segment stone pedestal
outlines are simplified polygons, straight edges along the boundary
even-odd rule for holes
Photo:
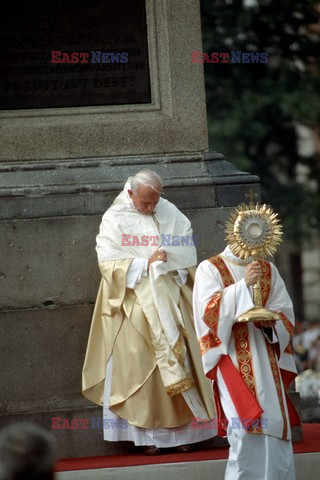
[[[140,68],[146,69],[150,79],[150,98],[138,96],[139,101],[114,105],[108,96],[105,105],[90,104],[94,91],[92,84],[78,106],[46,107],[38,97],[35,109],[25,95],[7,100],[8,108],[0,111],[0,199],[0,248],[2,261],[0,268],[0,354],[1,371],[0,426],[19,420],[33,420],[51,429],[57,417],[66,419],[65,426],[71,425],[71,419],[78,419],[78,428],[52,430],[57,438],[60,457],[72,457],[109,454],[123,451],[128,446],[104,442],[96,419],[101,417],[101,409],[81,396],[81,373],[94,303],[100,279],[95,250],[95,240],[102,215],[122,188],[127,177],[146,167],[156,170],[163,178],[165,186],[164,195],[188,216],[199,239],[198,261],[221,251],[224,244],[224,224],[232,208],[241,202],[246,202],[249,190],[259,193],[258,178],[238,171],[219,154],[208,154],[207,128],[202,64],[191,64],[191,50],[201,50],[201,36],[199,2],[195,0],[145,0],[145,7],[148,62],[141,60]],[[72,15],[85,22],[86,14],[80,2],[75,13],[60,5],[60,10],[52,13],[53,17],[65,18],[66,25],[72,25]],[[47,26],[49,17],[41,9],[34,14],[36,21],[30,27],[35,39]],[[18,23],[10,32],[17,46],[20,41]],[[125,78],[138,65],[130,62],[123,72]],[[129,21],[124,30],[134,42],[134,32]],[[73,48],[86,49],[80,40]],[[76,94],[80,94],[76,83],[70,83]],[[52,71],[42,58],[42,68]],[[38,72],[36,63],[27,67]],[[89,419],[89,428],[80,428],[88,425],[82,419]],[[96,6],[99,0],[89,3]]]
[[[124,451],[129,447],[125,444],[112,444],[102,441],[102,430],[97,425],[97,419],[101,417],[101,409],[81,396],[81,373],[94,303],[100,279],[95,250],[95,241],[102,215],[122,187],[127,176],[139,170],[142,164],[157,171],[163,177],[165,185],[164,196],[177,205],[191,220],[195,233],[199,238],[199,261],[220,251],[224,244],[224,223],[233,206],[245,200],[250,189],[259,190],[258,178],[237,171],[218,154],[193,154],[148,156],[37,163],[7,163],[1,165],[1,194],[0,246],[3,260],[1,265],[0,346],[2,369],[0,411],[0,425],[21,419],[37,421],[51,430],[55,417],[66,418],[71,426],[71,419],[90,419],[90,428],[52,430],[57,437],[61,456],[87,456]],[[35,175],[40,185],[34,185]]]

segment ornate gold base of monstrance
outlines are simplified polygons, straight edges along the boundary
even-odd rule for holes
[[[262,307],[257,307],[255,306],[254,308],[243,314],[239,316],[236,320],[238,322],[251,322],[264,321],[262,322],[280,320],[281,318],[279,314],[274,313],[269,310]]]
[[[231,217],[227,224],[226,230],[228,243],[233,254],[242,259],[252,257],[252,261],[256,261],[260,257],[272,256],[275,253],[277,245],[281,242],[282,232],[282,228],[276,215],[272,210],[264,205],[262,206],[250,204],[250,206],[242,205],[238,207]],[[263,307],[262,301],[260,281],[258,280],[253,287],[253,294],[254,308],[236,318],[236,322],[264,322],[280,320],[280,315],[269,310]]]

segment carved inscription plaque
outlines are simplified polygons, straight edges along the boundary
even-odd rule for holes
[[[9,0],[0,17],[0,109],[20,109],[150,103],[151,99],[148,58],[145,0]]]

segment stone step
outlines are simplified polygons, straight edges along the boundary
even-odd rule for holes
[[[223,480],[227,460],[210,460],[208,461],[200,461],[159,464],[151,464],[139,466],[111,468],[107,468],[61,472],[56,474],[56,480],[100,480],[104,479],[113,480],[162,480],[165,478],[172,480],[187,480],[185,479],[200,480],[211,478],[215,480]],[[309,453],[295,454],[296,476],[296,480],[313,480],[318,478],[320,469],[320,452],[315,453]]]

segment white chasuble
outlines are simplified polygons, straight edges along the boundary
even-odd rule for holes
[[[200,343],[203,364],[206,375],[211,378],[219,417],[219,434],[223,434],[226,428],[230,447],[229,456],[225,480],[295,480],[294,465],[291,442],[291,425],[297,425],[301,422],[285,390],[297,374],[290,344],[294,323],[293,307],[284,284],[276,268],[272,263],[260,261],[263,274],[260,280],[263,304],[268,309],[281,315],[281,320],[276,322],[275,326],[267,329],[256,326],[253,322],[237,323],[235,318],[253,308],[252,287],[248,288],[244,280],[246,268],[249,262],[237,259],[227,247],[221,255],[202,262],[197,269],[193,294],[194,317],[197,335]]]
[[[194,315],[197,334],[200,344],[204,369],[207,376],[217,382],[219,388],[229,382],[227,388],[233,396],[233,402],[238,409],[238,413],[234,419],[228,419],[230,424],[237,428],[244,421],[257,420],[247,431],[251,433],[262,433],[282,439],[291,439],[291,433],[285,385],[295,377],[296,370],[292,354],[290,341],[294,323],[293,307],[284,284],[275,266],[269,262],[261,262],[263,273],[261,282],[262,295],[264,306],[270,310],[281,314],[282,320],[276,322],[275,327],[267,330],[259,328],[252,322],[244,323],[237,323],[235,318],[253,308],[252,289],[247,287],[244,278],[247,263],[237,259],[227,247],[221,255],[201,263],[197,270],[193,295],[194,299]],[[297,421],[296,413],[290,408],[293,420]],[[241,397],[253,403],[243,405]],[[243,419],[240,415],[247,415]]]

